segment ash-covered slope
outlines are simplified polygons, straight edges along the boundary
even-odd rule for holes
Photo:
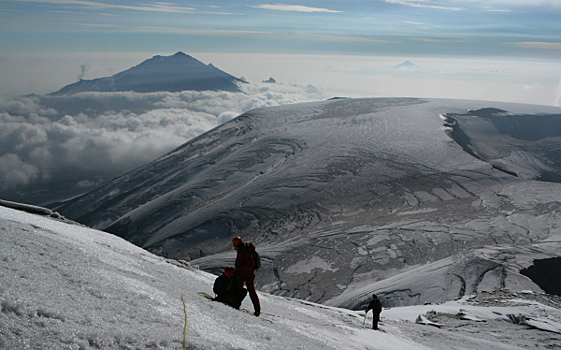
[[[176,92],[189,90],[200,91],[220,91],[241,92],[236,83],[242,81],[215,67],[211,64],[207,65],[182,52],[178,52],[171,56],[155,56],[134,67],[109,77],[90,80],[82,80],[64,87],[52,95],[72,94],[89,91],[105,92],[122,91],[131,91],[143,93],[163,91]]]
[[[429,99],[384,98],[380,99],[345,99],[253,110],[188,142],[169,154],[129,173],[59,209],[65,216],[121,236],[140,246],[166,256],[196,261],[203,269],[214,271],[232,262],[231,238],[238,235],[256,244],[266,263],[256,278],[261,290],[336,305],[357,306],[355,291],[381,291],[386,299],[399,300],[399,305],[448,300],[475,291],[506,288],[514,289],[540,289],[515,269],[531,266],[533,257],[544,259],[559,251],[559,234],[560,183],[529,180],[527,174],[528,165],[520,156],[504,172],[465,151],[466,145],[478,144],[479,149],[498,149],[507,136],[501,129],[488,127],[489,121],[473,112],[467,118],[471,126],[462,131],[464,114],[488,108],[500,109],[503,116],[515,115],[530,119],[549,114],[549,129],[557,127],[560,108],[474,101]],[[533,149],[531,162],[538,160],[553,170],[556,157],[540,158],[540,154],[556,152],[555,140],[559,135],[522,137],[506,151],[496,152],[504,158],[523,154],[520,149]],[[429,268],[424,288],[395,283],[378,287],[374,282],[424,267]],[[529,247],[504,255],[474,254],[472,250],[485,247]],[[554,247],[541,248],[535,244],[548,240]],[[440,261],[444,268],[431,268],[432,264]]]

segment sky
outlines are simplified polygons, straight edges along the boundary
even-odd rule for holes
[[[330,54],[348,52],[356,54],[414,55],[431,55],[438,49],[442,55],[505,55],[556,56],[561,48],[561,4],[556,0],[415,0],[291,1],[273,2],[249,0],[241,1],[185,1],[163,2],[112,0],[2,0],[0,9],[2,18],[2,48],[7,51],[147,51],[174,51],[180,46],[189,46],[191,52],[308,53]]]
[[[409,97],[465,99],[561,106],[561,0],[458,0],[248,1],[181,1],[165,2],[110,0],[0,0],[0,191],[58,178],[60,174],[91,174],[75,181],[88,189],[154,159],[195,136],[251,108],[327,99],[335,96],[354,97]],[[201,95],[188,93],[135,95],[129,100],[145,109],[131,112],[129,107],[107,111],[101,119],[91,111],[76,110],[64,113],[59,106],[51,107],[37,96],[54,92],[81,79],[108,77],[132,67],[156,55],[172,55],[180,50],[207,64],[212,64],[231,75],[249,81],[242,96],[214,93]],[[69,98],[68,104],[78,105],[80,98]],[[279,84],[262,84],[272,76]],[[122,96],[118,94],[107,99],[119,100]]]
[[[558,104],[561,85],[561,2],[557,0],[445,0],[267,1],[184,1],[164,2],[109,0],[1,0],[0,5],[0,94],[12,97],[20,94],[53,92],[81,78],[91,79],[115,74],[157,54],[166,55],[181,51],[215,65],[231,74],[258,82],[273,76],[278,81],[319,85],[329,92],[353,97],[401,95],[434,97],[481,98],[552,105]],[[381,72],[406,61],[413,61],[420,69],[405,76],[402,72]],[[495,93],[472,93],[483,88],[488,84]],[[379,78],[377,85],[371,82],[375,76]]]
[[[0,205],[0,347],[8,349],[162,349],[197,349],[220,350],[243,349],[302,349],[317,350],[340,349],[372,350],[549,349],[557,347],[561,333],[561,312],[554,298],[538,293],[490,293],[439,304],[386,308],[382,312],[378,332],[371,329],[372,313],[336,308],[259,292],[262,313],[259,318],[252,316],[253,308],[247,296],[239,311],[220,303],[207,300],[201,293],[213,296],[212,287],[216,276],[191,266],[156,256],[114,235],[67,222],[8,208],[3,201]],[[521,324],[512,323],[508,315],[517,316]]]

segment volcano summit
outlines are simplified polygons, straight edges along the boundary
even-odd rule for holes
[[[202,91],[221,91],[240,92],[236,83],[244,82],[215,67],[211,64],[207,65],[182,52],[178,52],[171,56],[155,56],[134,67],[109,77],[90,80],[82,80],[64,87],[52,95],[72,94],[89,91],[105,92],[128,91],[143,93],[163,91],[172,92],[178,92],[187,90]]]

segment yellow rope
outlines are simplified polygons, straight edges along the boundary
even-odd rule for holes
[[[181,297],[182,302],[183,302],[185,318],[184,332],[183,335],[184,336],[183,347],[184,350],[186,349],[186,335],[187,321],[187,317],[186,306],[183,295]]]

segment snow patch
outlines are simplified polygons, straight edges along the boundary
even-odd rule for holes
[[[327,271],[336,272],[340,268],[332,268],[331,264],[319,257],[313,256],[312,258],[304,260],[290,266],[285,272],[296,274],[303,273],[311,273],[314,269],[318,269],[323,271]]]

